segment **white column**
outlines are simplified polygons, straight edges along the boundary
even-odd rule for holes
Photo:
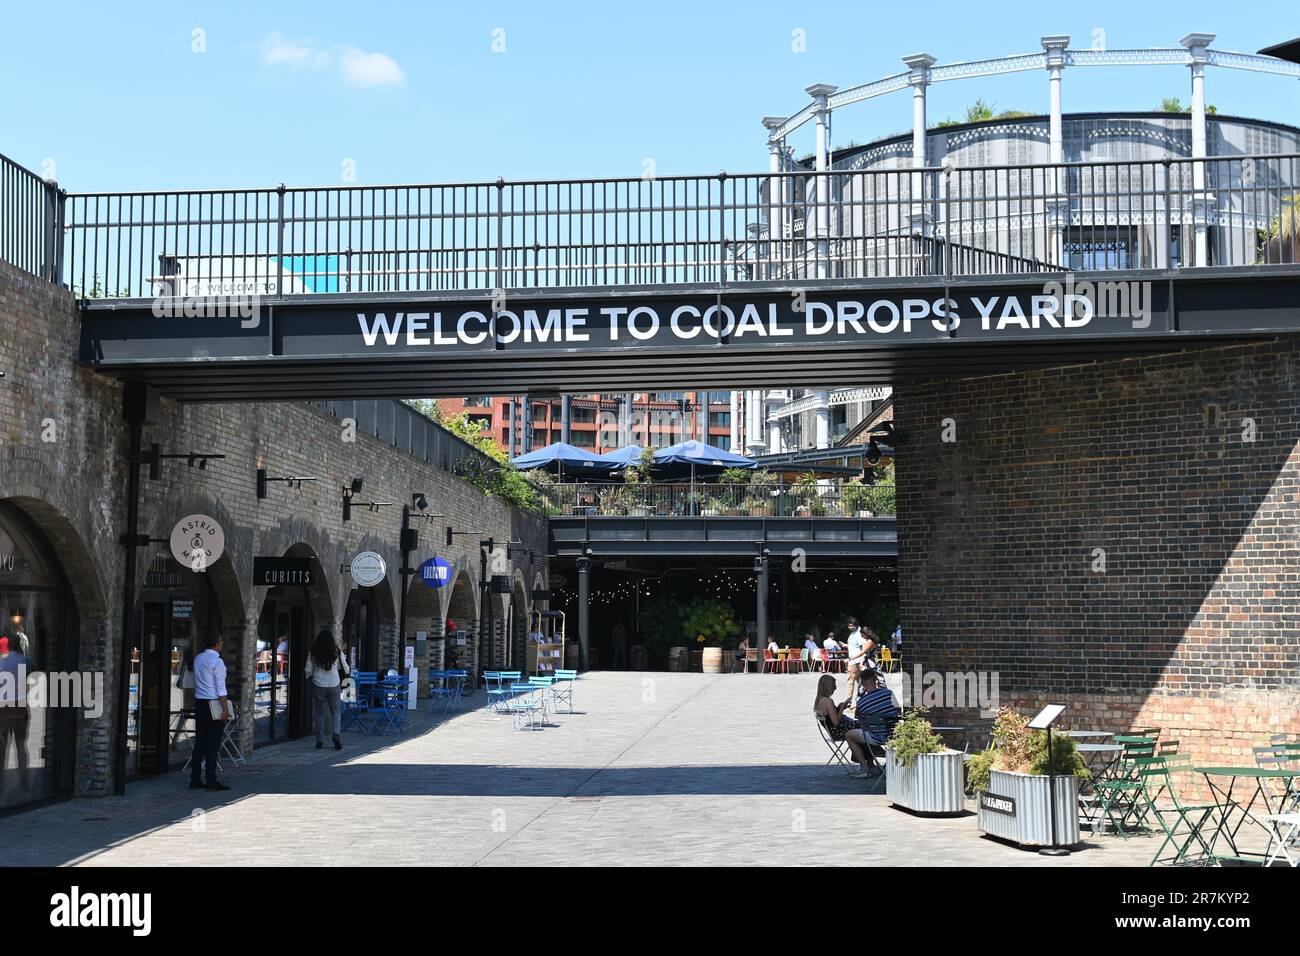
[[[766,395],[763,413],[768,425],[768,453],[779,453],[786,450],[783,446],[779,419],[775,414],[777,407],[784,402],[784,392],[777,390],[771,390]]]
[[[733,389],[729,394],[729,408],[730,412],[729,421],[730,430],[729,439],[729,451],[735,454],[741,453],[739,434],[740,393]]]
[[[1053,165],[1046,188],[1048,197],[1048,230],[1045,253],[1049,261],[1064,264],[1064,229],[1068,221],[1068,201],[1062,193],[1061,171],[1058,167],[1063,163],[1062,74],[1066,63],[1066,53],[1071,39],[1068,35],[1041,36],[1041,43],[1045,52],[1045,64],[1049,78],[1049,163]]]
[[[1190,33],[1179,41],[1189,50],[1192,85],[1191,106],[1192,160],[1204,160],[1207,154],[1206,118],[1204,84],[1204,72],[1208,59],[1207,48],[1216,35],[1205,33]],[[1208,265],[1208,226],[1209,198],[1205,192],[1205,167],[1203,162],[1193,162],[1193,185],[1194,265],[1200,267]]]
[[[768,255],[768,278],[779,278],[783,271],[780,266],[788,257],[784,244],[783,208],[785,200],[784,177],[777,175],[781,172],[783,154],[785,146],[784,139],[774,139],[775,132],[786,122],[787,117],[764,117],[762,123],[769,133],[769,168],[772,175],[769,180]]]
[[[909,81],[913,91],[913,127],[912,168],[919,170],[925,167],[927,158],[926,101],[926,91],[929,81],[929,69],[937,61],[930,54],[915,54],[902,59],[911,71]],[[932,231],[925,202],[923,173],[917,172],[912,175],[910,225],[912,235],[930,235]]]
[[[819,450],[829,448],[831,444],[830,429],[830,392],[823,390],[815,393],[817,404],[815,410],[815,416],[816,430],[815,434],[816,446]]]
[[[830,274],[828,259],[829,246],[830,180],[827,175],[818,175],[816,179],[816,202],[815,219],[816,251],[815,274],[816,278],[827,278]],[[815,167],[819,174],[825,174],[829,165],[829,112],[828,97],[839,88],[828,84],[815,84],[805,89],[813,97],[815,108],[816,142]]]
[[[749,390],[746,395],[746,428],[745,443],[746,453],[751,456],[765,453],[767,449],[765,438],[766,434],[764,421],[763,410],[762,392],[755,390]]]

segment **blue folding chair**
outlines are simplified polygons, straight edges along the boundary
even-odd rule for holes
[[[505,701],[505,710],[512,715],[514,730],[526,726],[532,730],[542,729],[545,721],[544,704],[542,697],[545,688],[530,683],[512,684],[510,688],[514,695]]]
[[[456,711],[460,709],[462,697],[465,688],[469,680],[469,671],[462,669],[452,669],[446,671],[450,693],[448,704],[449,709],[454,707]]]
[[[452,692],[448,678],[449,672],[437,669],[430,669],[428,676],[428,691],[430,699],[430,712],[432,712],[437,701],[441,698],[444,712],[450,709]]]
[[[545,722],[548,712],[548,699],[552,694],[554,682],[554,678],[550,676],[535,676],[529,678],[527,683],[532,686],[538,688],[540,700],[542,705],[542,717]]]
[[[394,733],[399,734],[405,729],[406,717],[407,689],[405,681],[387,679],[376,684],[376,692],[366,710],[366,715],[374,721],[368,733]]]
[[[573,713],[573,700],[574,684],[577,678],[577,670],[571,669],[556,669],[551,692],[553,700],[558,708],[561,703],[565,704],[569,714]]]

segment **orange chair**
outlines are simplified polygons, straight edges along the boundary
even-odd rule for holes
[[[770,665],[772,673],[776,673],[778,666],[781,662],[774,656],[770,650],[765,648],[763,651],[763,667],[761,672],[766,672]]]

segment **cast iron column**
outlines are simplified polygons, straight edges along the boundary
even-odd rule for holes
[[[768,643],[768,601],[769,579],[769,560],[766,553],[762,553],[755,560],[755,569],[757,576],[756,622],[757,640],[757,660],[762,661],[762,653]]]
[[[584,556],[576,559],[576,564],[578,576],[578,623],[580,656],[579,665],[580,670],[586,672],[588,665],[589,639],[589,608],[591,559]]]

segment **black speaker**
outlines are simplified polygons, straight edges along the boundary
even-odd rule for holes
[[[418,542],[418,530],[413,528],[406,528],[401,531],[400,538],[400,550],[409,552],[417,550]]]

